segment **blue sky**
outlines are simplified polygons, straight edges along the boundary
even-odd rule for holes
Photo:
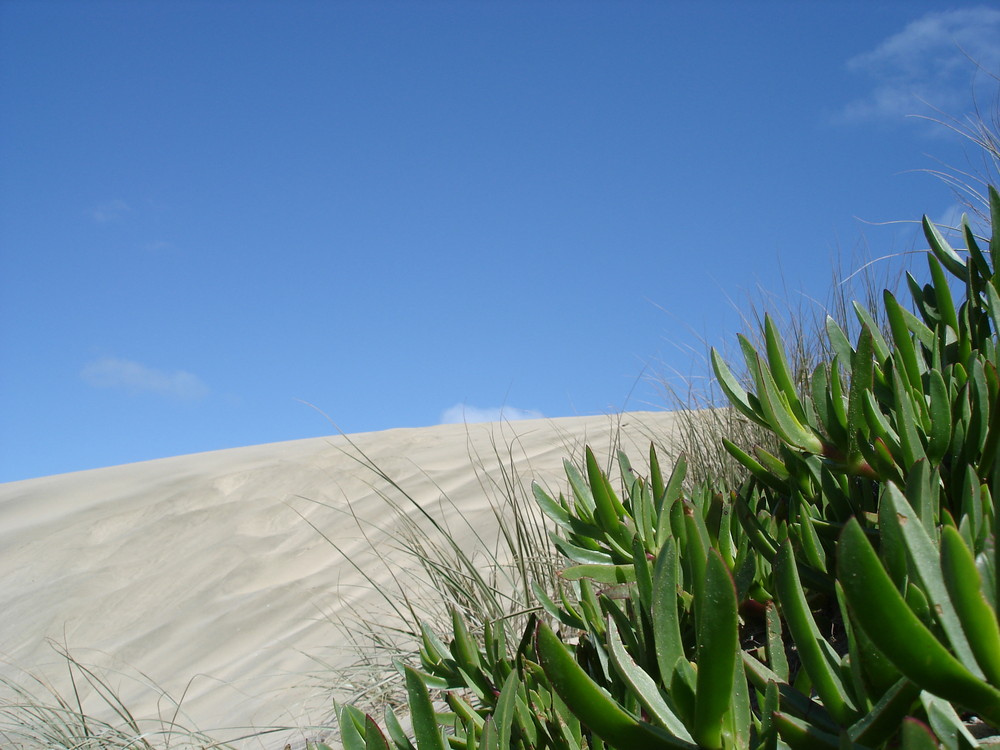
[[[566,416],[669,407],[657,378],[704,374],[702,340],[725,345],[740,328],[735,301],[759,286],[801,300],[826,297],[834,257],[874,257],[920,247],[913,225],[868,223],[954,216],[957,200],[945,184],[923,172],[942,161],[967,170],[979,155],[943,127],[905,115],[930,112],[926,102],[955,117],[995,103],[996,85],[962,54],[1000,71],[1000,9],[962,2],[439,2],[0,2],[0,482],[214,449],[330,434],[336,429],[359,432],[494,415]]]

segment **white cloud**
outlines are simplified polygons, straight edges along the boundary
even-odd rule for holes
[[[989,228],[984,216],[979,215],[968,206],[955,203],[934,214],[929,215],[930,220],[948,237],[952,235],[957,235],[961,224],[961,216],[965,214],[974,233],[980,236],[990,236]],[[964,239],[960,242],[964,247]]]
[[[196,400],[205,397],[210,389],[195,375],[181,370],[169,372],[155,369],[133,361],[109,357],[105,357],[89,363],[82,369],[81,376],[85,382],[94,387],[123,389],[133,392],[147,392],[182,400]]]
[[[849,104],[842,114],[843,119],[851,121],[900,117],[916,113],[923,108],[922,101],[949,114],[969,108],[970,82],[977,64],[990,73],[1000,70],[1000,46],[995,42],[1000,36],[1000,10],[982,6],[928,14],[914,21],[870,51],[851,58],[847,63],[849,70],[869,76],[875,86],[870,94]]]
[[[937,227],[946,233],[953,228],[957,229],[960,224],[962,214],[968,212],[968,209],[956,203],[949,206],[935,215],[930,215],[929,218]]]
[[[100,204],[96,207],[90,210],[89,214],[94,221],[98,223],[106,223],[120,219],[123,215],[131,210],[129,206],[123,200],[115,199]]]
[[[509,406],[483,408],[472,406],[463,403],[459,403],[444,411],[440,420],[440,424],[452,424],[509,421],[513,421],[544,418],[541,412]]]

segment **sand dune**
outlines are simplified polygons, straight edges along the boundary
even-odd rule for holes
[[[65,664],[48,642],[64,643],[80,661],[99,666],[138,717],[171,711],[154,690],[127,676],[140,672],[183,703],[188,722],[208,731],[218,727],[313,724],[328,714],[331,697],[350,695],[350,685],[337,685],[326,665],[347,665],[356,657],[336,622],[385,606],[358,567],[384,587],[416,565],[389,549],[399,524],[385,502],[400,495],[358,457],[362,451],[425,509],[441,519],[472,552],[496,534],[489,487],[502,479],[496,453],[524,485],[534,478],[555,489],[563,487],[562,459],[580,457],[585,442],[609,457],[620,424],[622,443],[639,464],[651,437],[668,444],[674,421],[670,413],[632,413],[619,417],[587,417],[491,424],[451,425],[305,440],[180,457],[0,485],[0,651],[5,659],[0,676],[24,680],[23,668],[44,676],[62,690],[68,687]],[[387,567],[372,552],[373,543],[395,561]]]

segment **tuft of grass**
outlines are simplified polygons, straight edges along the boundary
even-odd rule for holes
[[[961,118],[953,116],[935,108],[936,115],[912,115],[920,119],[925,119],[943,127],[967,141],[973,149],[975,157],[966,159],[969,163],[966,168],[959,168],[946,163],[941,163],[941,168],[921,170],[938,178],[951,188],[958,201],[976,216],[983,226],[990,226],[988,186],[1000,183],[1000,84],[993,86],[993,99],[989,106],[990,115],[985,115],[977,97],[975,97],[973,113]],[[996,84],[1000,83],[1000,73],[988,70],[973,60],[977,70]]]
[[[827,299],[822,301],[791,293],[786,286],[780,294],[760,288],[746,293],[742,303],[732,303],[740,314],[742,335],[747,343],[758,351],[764,350],[765,319],[770,318],[786,345],[789,367],[800,394],[805,392],[815,367],[833,357],[826,332],[827,317],[836,322],[853,340],[860,330],[854,307],[859,304],[887,335],[889,330],[882,303],[882,289],[899,290],[908,254],[901,253],[865,263],[858,257],[835,263],[831,271],[831,286]],[[686,455],[688,465],[688,487],[707,483],[736,488],[745,478],[745,469],[723,446],[723,437],[749,452],[755,445],[773,453],[779,448],[775,434],[752,422],[729,406],[713,375],[709,356],[710,344],[702,339],[703,350],[690,352],[700,368],[699,374],[672,377],[662,372],[653,376],[668,406],[677,413],[678,429],[671,448]],[[729,363],[742,362],[742,355],[730,345],[723,347],[722,357]],[[746,387],[752,383],[746,368],[736,372]]]
[[[147,689],[158,691],[169,707],[169,714],[151,722],[141,720],[132,713],[108,678],[75,657],[65,647],[52,644],[69,672],[70,694],[64,694],[37,675],[25,673],[27,685],[5,678],[0,678],[4,696],[0,703],[0,739],[5,747],[27,750],[39,748],[101,748],[135,748],[139,750],[155,750],[162,747],[228,748],[228,746],[184,725],[180,702],[173,699],[142,674],[137,677]]]
[[[407,705],[401,665],[418,663],[422,627],[441,637],[451,630],[453,610],[461,615],[474,639],[481,639],[486,626],[502,629],[509,644],[519,641],[530,618],[542,612],[532,587],[540,587],[550,598],[573,594],[559,574],[559,556],[549,537],[550,522],[539,509],[530,488],[537,475],[519,435],[510,423],[495,424],[485,451],[468,436],[469,465],[476,475],[477,495],[486,499],[495,525],[490,529],[479,528],[459,510],[462,498],[449,496],[425,471],[420,473],[437,489],[439,498],[434,508],[423,507],[413,493],[374,461],[360,446],[347,439],[351,457],[372,476],[369,486],[384,502],[388,515],[381,527],[366,522],[350,509],[312,500],[353,522],[390,575],[392,586],[385,586],[310,520],[306,520],[377,591],[388,610],[373,613],[354,609],[333,623],[357,653],[352,665],[332,668],[329,678],[334,721],[342,702],[377,716],[387,708],[397,710]],[[585,445],[561,434],[561,453],[571,462],[582,459]],[[615,456],[622,436],[622,415],[616,415],[607,455]],[[417,562],[417,575],[395,568],[392,553],[400,553]],[[672,453],[670,436],[657,436],[647,429],[647,436],[664,444],[667,453]],[[472,545],[464,545],[460,539],[472,539]]]
[[[0,747],[9,750],[235,750],[241,748],[288,747],[288,739],[308,731],[329,733],[329,727],[228,727],[216,730],[197,729],[183,711],[184,695],[176,699],[144,673],[103,670],[83,661],[64,645],[49,642],[68,672],[68,690],[60,690],[38,674],[24,671],[22,681],[0,676]],[[123,696],[125,683],[131,688],[157,695],[159,708],[156,717],[136,716]]]

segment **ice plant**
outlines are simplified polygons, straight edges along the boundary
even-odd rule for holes
[[[419,667],[404,667],[411,731],[390,710],[384,733],[374,719],[349,706],[341,711],[342,742],[347,749],[442,750],[446,748],[702,748],[710,750],[978,747],[970,726],[1000,736],[1000,571],[996,543],[1000,471],[1000,379],[997,354],[1000,325],[1000,234],[983,247],[963,220],[964,249],[956,250],[925,217],[929,282],[907,277],[912,306],[906,307],[887,291],[883,298],[886,332],[867,309],[854,305],[860,332],[854,342],[832,318],[826,324],[831,356],[804,377],[792,372],[776,325],[765,318],[762,352],[740,337],[746,376],[740,379],[716,351],[711,358],[718,381],[736,411],[777,437],[778,450],[727,448],[747,472],[739,486],[688,483],[683,455],[666,478],[653,448],[642,471],[621,454],[615,481],[588,448],[582,467],[566,462],[569,497],[533,487],[538,506],[554,525],[552,543],[565,560],[559,594],[536,587],[537,607],[519,638],[492,621],[474,634],[455,610],[448,639],[423,626]],[[989,188],[992,227],[1000,227],[1000,195]]]

